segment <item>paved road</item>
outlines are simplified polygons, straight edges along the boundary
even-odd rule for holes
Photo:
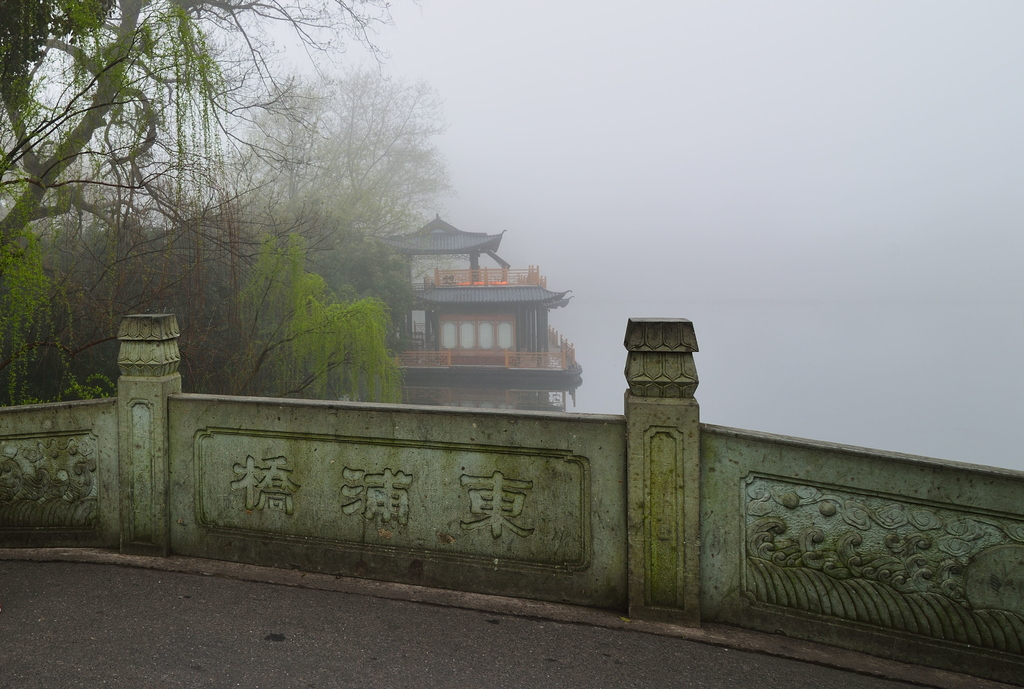
[[[134,689],[174,687],[319,688],[462,687],[661,687],[791,689],[799,688],[890,689],[913,686],[789,660],[655,635],[318,590],[97,564],[0,561],[0,688],[127,687]]]

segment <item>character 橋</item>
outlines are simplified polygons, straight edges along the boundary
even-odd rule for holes
[[[265,459],[260,464],[250,454],[246,459],[245,465],[235,464],[232,471],[240,477],[231,483],[232,489],[244,489],[246,493],[245,508],[250,511],[268,509],[282,511],[291,516],[294,511],[293,494],[301,487],[289,477],[293,470],[285,467],[287,459],[282,456]]]

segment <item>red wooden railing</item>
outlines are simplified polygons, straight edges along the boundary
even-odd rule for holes
[[[396,364],[401,367],[420,368],[430,368],[460,366],[497,366],[506,368],[527,369],[564,370],[574,367],[576,363],[574,345],[552,328],[548,332],[550,352],[519,352],[511,350],[464,350],[454,349],[438,351],[407,351],[396,355]]]
[[[531,266],[526,269],[483,268],[479,269],[455,269],[451,270],[435,269],[432,284],[429,277],[425,281],[424,288],[436,287],[501,286],[534,285],[546,288],[546,278],[540,274],[540,269],[536,266]]]

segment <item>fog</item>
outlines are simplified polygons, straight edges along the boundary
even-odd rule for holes
[[[387,74],[429,81],[443,96],[450,130],[437,142],[446,154],[458,196],[437,211],[462,231],[507,232],[500,254],[515,266],[540,265],[551,289],[574,291],[571,305],[551,314],[552,325],[574,342],[585,374],[575,411],[621,413],[624,387],[622,338],[627,317],[686,317],[696,324],[702,419],[707,422],[1023,470],[1024,278],[1020,269],[1024,237],[1024,91],[1022,85],[1024,2],[918,1],[797,2],[560,0],[505,2],[426,0],[419,6],[395,6],[396,26],[379,34]]]

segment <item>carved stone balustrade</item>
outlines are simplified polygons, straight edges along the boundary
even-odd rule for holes
[[[692,398],[699,383],[693,357],[698,348],[692,322],[685,319],[629,319],[624,343],[628,353],[625,374],[631,394],[641,397],[682,398]]]
[[[122,375],[130,376],[155,377],[169,375],[177,372],[180,360],[180,355],[177,342],[180,332],[174,314],[144,314],[127,316],[122,319],[118,331],[118,338],[121,344],[118,359],[118,364]]]
[[[177,323],[172,315],[134,315],[120,323],[118,398],[0,408],[0,560],[6,547],[115,548],[132,555],[176,555],[599,608],[634,618],[697,626],[703,622],[824,643],[893,660],[1024,685],[1024,472],[988,467],[700,423],[693,324],[681,319],[631,319],[626,330],[625,415],[559,414],[368,404],[352,402],[181,394]],[[950,675],[942,686],[982,686]],[[906,677],[942,677],[915,669]]]
[[[118,338],[121,343],[118,362],[122,375],[118,381],[118,423],[120,463],[121,552],[134,554],[166,556],[170,551],[168,515],[168,396],[181,391],[181,377],[177,372],[180,360],[178,344],[179,328],[173,314],[142,314],[125,316],[119,325]]]
[[[629,606],[631,617],[665,620],[690,625],[699,625],[699,534],[700,428],[698,404],[693,397],[698,381],[693,355],[698,349],[692,323],[684,319],[629,319],[624,343],[628,352],[625,374],[629,387],[625,399],[628,492]]]

